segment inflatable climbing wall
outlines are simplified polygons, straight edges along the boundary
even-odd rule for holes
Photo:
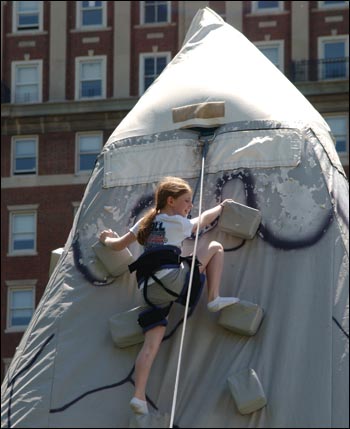
[[[122,236],[152,204],[155,185],[165,175],[181,176],[195,188],[200,175],[204,133],[211,134],[205,161],[203,208],[208,209],[227,197],[243,206],[243,223],[225,220],[225,229],[216,223],[201,234],[200,240],[219,240],[226,251],[221,295],[239,297],[241,301],[218,314],[207,312],[205,290],[196,309],[187,321],[174,422],[177,427],[276,427],[348,427],[348,282],[349,260],[348,225],[348,182],[337,155],[327,124],[296,88],[242,35],[209,9],[202,9],[195,16],[181,50],[113,133],[100,154],[64,249],[43,296],[17,350],[2,386],[2,427],[31,428],[110,428],[147,425],[130,414],[129,403],[133,393],[134,362],[143,340],[136,322],[138,309],[144,303],[133,276],[123,267],[121,254],[117,264],[123,268],[111,274],[93,247],[102,229],[111,228]],[[152,370],[147,391],[148,403],[155,423],[171,410],[184,307],[174,305],[171,313],[166,335]],[[238,232],[250,226],[249,207],[260,215],[258,228],[249,238]],[[138,243],[129,248],[134,258],[141,253]],[[189,253],[194,241],[189,239],[184,245]],[[197,191],[193,216],[198,206]]]

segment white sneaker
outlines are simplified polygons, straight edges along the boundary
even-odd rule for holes
[[[232,305],[238,302],[239,302],[239,298],[235,297],[221,297],[219,296],[207,304],[207,307],[208,311],[213,312],[217,312],[228,306]]]
[[[149,413],[148,410],[147,402],[139,399],[135,397],[133,397],[130,402],[130,406],[133,412],[137,414],[142,414],[144,415]]]

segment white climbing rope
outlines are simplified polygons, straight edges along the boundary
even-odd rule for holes
[[[183,345],[186,327],[188,310],[189,306],[189,302],[191,291],[196,258],[198,240],[199,234],[202,209],[203,187],[204,173],[204,169],[207,146],[205,146],[209,143],[205,143],[203,150],[201,168],[200,190],[199,197],[198,224],[196,232],[194,245],[192,262],[191,267],[186,302],[184,315],[184,319],[181,336],[179,352],[176,375],[174,390],[170,420],[169,428],[173,428],[174,417],[177,397],[178,387],[180,371]]]

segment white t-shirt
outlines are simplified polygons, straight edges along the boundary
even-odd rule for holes
[[[180,215],[176,215],[158,214],[152,224],[152,229],[145,245],[145,249],[155,246],[162,245],[172,245],[182,248],[182,243],[184,239],[190,237],[194,226],[195,222]],[[137,236],[141,219],[129,230],[135,235]]]
[[[150,234],[144,247],[145,249],[149,249],[154,246],[165,245],[171,245],[179,247],[182,251],[182,244],[183,240],[191,236],[192,231],[195,224],[194,220],[188,219],[180,215],[174,215],[170,216],[166,214],[158,214],[152,224],[152,229]],[[157,277],[160,279],[173,270],[170,269],[164,269],[157,272]],[[135,235],[137,236],[141,219],[129,230]],[[149,279],[149,284],[155,283],[152,279]],[[143,287],[141,284],[141,290]]]

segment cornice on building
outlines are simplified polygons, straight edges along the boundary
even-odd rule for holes
[[[83,113],[104,112],[123,112],[131,110],[135,105],[138,100],[138,97],[130,97],[123,99],[117,99],[113,98],[100,100],[78,101],[74,100],[62,101],[51,101],[43,103],[23,104],[2,104],[1,116],[3,118],[36,116],[59,115],[66,115]]]

